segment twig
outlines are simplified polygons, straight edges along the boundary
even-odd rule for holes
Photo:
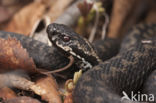
[[[78,1],[74,0],[77,2],[74,3],[66,9],[64,13],[56,19],[57,20],[53,22],[57,23],[64,24],[71,27],[72,26],[73,26],[81,15],[81,14],[78,8],[77,9],[77,4],[85,0],[76,0]],[[97,0],[91,0],[94,2],[99,1]]]
[[[108,14],[104,12],[103,14],[105,18],[105,23],[103,25],[102,30],[101,39],[104,40],[106,35],[106,30],[108,26],[109,22],[109,18]]]
[[[58,73],[54,73],[56,74],[52,74],[54,75],[61,78],[66,79],[67,79],[67,75],[60,74]]]
[[[99,14],[98,7],[95,5],[94,7],[96,11],[96,16],[94,25],[90,34],[89,41],[92,42],[93,42],[95,35],[98,24],[99,20]]]
[[[11,72],[12,73],[8,73],[0,74],[0,81],[1,85],[0,88],[1,86],[14,87],[19,88],[25,90],[31,90],[30,87],[35,84],[24,77],[20,75],[22,74],[21,73],[17,73]]]
[[[57,69],[53,71],[42,71],[43,74],[48,74],[55,73],[63,71],[67,69],[74,63],[74,59],[73,56],[69,56],[68,58],[70,59],[69,64],[62,68]]]
[[[50,80],[52,79],[48,79],[48,81],[46,79],[47,78],[42,78],[43,81],[42,82],[46,83],[48,84],[44,85],[42,83],[41,84],[41,79],[36,82],[36,83],[29,80],[22,76],[20,75],[22,74],[12,73],[6,73],[4,74],[0,74],[0,85],[1,85],[0,87],[2,87],[6,86],[13,87],[24,90],[32,91],[36,94],[41,96],[43,100],[50,101],[47,103],[60,103],[62,102],[57,102],[55,101],[60,101],[59,96],[57,94],[58,94],[56,90],[56,88],[51,82],[53,81],[49,81]],[[51,86],[53,86],[48,88],[47,88],[46,85]],[[53,93],[55,93],[56,93],[55,96]],[[46,80],[47,82],[44,82]],[[51,92],[53,91],[53,92],[52,94]],[[57,98],[54,97],[58,97],[59,98]],[[55,99],[54,99],[52,98],[56,98]]]

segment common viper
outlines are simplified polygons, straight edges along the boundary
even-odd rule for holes
[[[71,55],[75,58],[77,65],[81,67],[83,70],[90,69],[84,73],[78,81],[74,90],[73,95],[74,103],[126,103],[131,101],[121,101],[121,93],[126,93],[128,97],[132,92],[136,93],[142,86],[145,81],[151,73],[155,70],[156,64],[156,24],[146,24],[138,25],[130,29],[127,35],[123,40],[121,45],[120,52],[115,56],[110,59],[103,62],[98,55],[91,44],[85,39],[64,25],[58,24],[50,24],[47,29],[48,36],[52,43],[62,52],[67,55]],[[156,91],[154,92],[155,87],[150,87],[154,89],[151,92],[154,94]],[[152,86],[156,81],[153,83],[147,84]],[[139,101],[141,100],[136,99]]]
[[[47,31],[49,39],[51,40],[55,47],[50,47],[40,42],[24,36],[13,33],[8,32],[0,31],[0,37],[4,38],[8,38],[9,36],[14,37],[20,41],[24,48],[26,48],[30,55],[34,60],[37,67],[44,68],[50,70],[54,70],[61,67],[67,65],[69,61],[66,56],[72,55],[75,59],[77,66],[86,71],[77,83],[73,93],[73,98],[75,103],[119,103],[123,102],[124,103],[128,101],[121,101],[121,98],[123,91],[129,95],[132,91],[137,92],[142,86],[146,89],[142,89],[147,93],[151,93],[155,95],[156,93],[155,87],[156,85],[155,80],[156,54],[156,24],[146,24],[138,25],[130,29],[125,38],[123,39],[119,53],[116,55],[117,51],[118,53],[119,42],[113,39],[107,39],[103,42],[104,41],[99,41],[92,45],[92,44],[69,28],[64,25],[58,24],[53,23],[48,26]],[[108,58],[113,57],[110,59]]]
[[[69,59],[65,56],[63,55],[61,51],[57,49],[53,46],[52,47],[39,41],[33,39],[29,37],[25,36],[22,34],[14,33],[12,32],[0,31],[0,38],[6,39],[10,37],[14,38],[18,40],[19,40],[23,47],[24,48],[26,49],[30,57],[32,57],[37,67],[40,68],[52,71],[63,67],[67,65],[69,63]],[[93,45],[97,52],[100,56],[102,60],[104,60],[108,59],[117,54],[117,53],[119,49],[120,43],[119,41],[115,39],[107,38],[105,41],[101,40],[99,40],[93,43]],[[74,66],[76,65],[73,65],[70,69],[64,72],[61,73],[66,75],[68,73],[72,72],[72,74],[75,70],[75,68],[79,68]],[[62,28],[58,28],[59,31]],[[114,48],[111,47],[114,46]]]

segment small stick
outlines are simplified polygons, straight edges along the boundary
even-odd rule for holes
[[[61,68],[51,71],[46,71],[44,72],[45,71],[41,72],[44,74],[48,74],[60,72],[65,70],[69,68],[74,62],[74,57],[72,56],[67,57],[71,60],[69,61],[68,65],[64,66],[66,67]]]
[[[108,14],[104,12],[103,14],[105,18],[105,23],[103,25],[102,30],[101,39],[104,40],[106,36],[106,30],[108,26],[109,22],[109,18]]]
[[[34,83],[32,82],[27,79],[20,74],[19,74],[12,72],[10,73],[8,73],[0,74],[0,80],[1,86],[0,87],[3,86],[14,87],[19,88],[25,90],[31,90],[30,87],[36,83]]]
[[[92,43],[94,39],[97,28],[99,20],[99,14],[98,7],[95,5],[94,7],[96,11],[96,16],[94,25],[90,34],[89,41]]]

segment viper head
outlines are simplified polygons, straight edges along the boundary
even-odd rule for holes
[[[71,55],[75,58],[82,61],[82,62],[86,62],[90,64],[91,65],[95,65],[99,62],[99,58],[96,53],[93,47],[86,39],[82,37],[78,34],[76,33],[70,28],[62,24],[59,24],[53,23],[49,25],[48,24],[47,31],[49,40],[55,45],[53,46],[55,46],[61,50],[65,53]]]

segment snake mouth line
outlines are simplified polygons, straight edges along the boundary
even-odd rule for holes
[[[82,61],[80,65],[79,64],[78,62],[79,67],[82,69],[91,68],[92,68],[92,66],[89,62],[85,60],[85,58],[80,57],[80,56],[73,52],[72,48],[71,48],[68,46],[63,46],[58,43],[58,41],[56,41],[56,46],[59,48],[64,49],[62,50],[67,52],[66,53],[70,54],[75,57],[81,60]]]

